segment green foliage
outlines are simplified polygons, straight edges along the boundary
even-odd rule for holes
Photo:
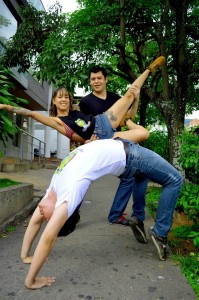
[[[182,188],[178,199],[176,205],[176,209],[180,209],[182,211],[187,215],[188,219],[192,221],[196,224],[199,222],[199,185],[191,184],[184,184]]]
[[[146,204],[147,208],[152,216],[154,217],[156,213],[159,200],[161,192],[161,188],[157,187],[149,187],[147,188],[146,199]]]
[[[180,146],[180,151],[179,162],[182,166],[185,171],[186,178],[190,180],[192,182],[198,184],[199,182],[199,133],[198,135],[199,129],[199,125],[198,127],[194,127],[189,130],[185,129],[183,134],[179,136]]]
[[[6,228],[7,233],[8,232],[12,232],[16,231],[16,226],[10,226]]]
[[[21,98],[15,96],[9,91],[13,88],[13,84],[9,81],[12,74],[12,72],[0,65],[0,103],[3,104],[17,106],[18,103],[28,103],[27,101]],[[18,128],[17,128],[15,123],[9,118],[8,112],[4,110],[0,110],[0,140],[2,140],[5,147],[6,147],[8,137],[14,136],[18,131]],[[0,156],[2,156],[2,152],[0,150]]]
[[[173,235],[181,239],[193,239],[193,243],[196,248],[199,247],[199,225],[198,223],[192,226],[183,225],[172,229],[172,231]]]
[[[199,180],[199,137],[198,133],[199,127],[192,127],[189,131],[185,129],[184,133],[179,137],[180,145],[180,152],[179,161],[185,171],[186,178],[190,180],[194,184],[184,184],[180,193],[180,195],[176,204],[176,209],[182,210],[187,216],[189,220],[193,221],[196,226],[199,221],[199,184],[198,186]],[[187,236],[194,239],[194,246],[197,247],[199,246],[199,232],[196,230],[194,230],[187,235]]]
[[[171,255],[172,260],[173,260],[179,263],[182,270],[184,274],[188,280],[192,287],[196,293],[196,296],[199,297],[199,284],[198,280],[199,276],[199,255],[197,254],[195,254],[192,256]]]
[[[15,35],[7,42],[6,46],[7,50],[5,54],[1,58],[1,62],[5,67],[9,67],[18,66],[20,71],[25,72],[31,67],[37,69],[37,57],[39,53],[41,53],[44,41],[48,38],[50,34],[58,30],[62,25],[65,19],[65,15],[60,15],[61,11],[61,6],[58,3],[50,8],[48,14],[44,11],[39,11],[31,5],[27,5],[26,7],[22,6],[20,10],[20,14],[23,20],[23,23],[21,23]]]
[[[168,160],[168,136],[166,132],[158,130],[156,130],[151,132],[150,133],[150,137],[143,143],[144,147],[145,147],[157,153],[161,156],[167,160]]]

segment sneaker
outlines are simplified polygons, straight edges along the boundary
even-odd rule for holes
[[[124,217],[124,215],[125,215],[127,214],[122,214],[117,221],[111,222],[109,223],[112,224],[118,224],[122,225],[129,226],[129,220]]]
[[[138,242],[147,244],[147,240],[145,231],[144,226],[144,222],[142,221],[140,221],[136,218],[138,217],[133,216],[135,217],[130,218],[129,223],[130,226],[133,232],[135,237],[138,241]]]
[[[153,228],[149,228],[149,231],[148,231],[151,238],[154,244],[155,245],[158,252],[159,257],[161,261],[162,261],[166,260],[167,246],[167,238],[161,237],[156,235],[155,230],[154,232]]]
[[[147,69],[151,71],[152,74],[156,73],[155,72],[158,68],[166,63],[166,60],[164,56],[161,56],[159,57],[152,62]]]

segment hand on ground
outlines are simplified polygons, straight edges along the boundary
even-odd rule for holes
[[[33,256],[32,258],[32,256],[28,256],[24,258],[22,258],[22,262],[25,264],[31,264]]]

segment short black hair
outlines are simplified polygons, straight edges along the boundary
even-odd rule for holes
[[[107,73],[106,69],[105,68],[98,65],[93,66],[90,70],[89,75],[89,80],[90,78],[91,73],[95,73],[102,72],[103,76],[106,78],[108,74]]]

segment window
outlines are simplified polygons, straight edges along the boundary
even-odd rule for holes
[[[30,4],[36,8],[38,10],[45,10],[45,9],[41,0],[27,0],[29,3]]]
[[[12,14],[6,5],[3,0],[0,0],[0,39],[1,44],[6,45],[7,40],[15,34],[17,29],[17,21]]]

